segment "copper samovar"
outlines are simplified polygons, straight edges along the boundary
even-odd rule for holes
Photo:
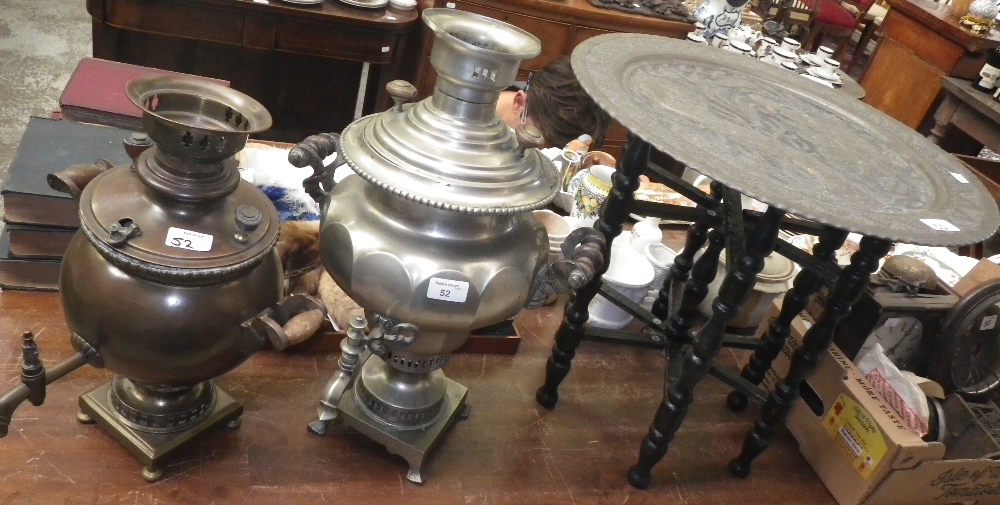
[[[80,397],[80,422],[98,422],[145,464],[143,476],[152,482],[161,476],[164,459],[208,430],[224,425],[238,426],[243,407],[211,381],[239,365],[270,340],[282,347],[281,323],[291,317],[286,304],[278,304],[282,294],[282,268],[275,250],[279,226],[277,212],[263,192],[240,178],[234,155],[244,148],[249,135],[269,128],[272,119],[263,106],[240,92],[199,79],[181,76],[154,76],[135,79],[127,84],[127,95],[143,112],[142,123],[147,135],[135,134],[125,143],[134,163],[115,167],[79,166],[49,177],[50,185],[78,196],[81,226],[64,255],[59,283],[61,303],[77,354],[45,372],[30,334],[25,337],[23,384],[0,398],[0,435],[5,435],[14,408],[26,398],[38,406],[44,398],[47,384],[85,363],[112,370],[114,379]],[[310,305],[299,297],[292,305]]]

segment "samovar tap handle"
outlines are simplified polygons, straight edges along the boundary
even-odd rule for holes
[[[22,345],[23,359],[21,377],[21,384],[8,391],[0,399],[0,439],[7,435],[14,410],[27,399],[33,406],[41,406],[45,399],[47,385],[57,380],[72,371],[86,364],[90,363],[96,366],[103,366],[95,349],[74,334],[73,343],[77,350],[75,354],[55,365],[51,370],[46,371],[40,359],[39,352],[32,333],[26,331],[22,336]]]
[[[333,133],[323,133],[309,136],[290,150],[288,156],[288,161],[294,166],[302,168],[310,165],[314,171],[313,175],[303,180],[303,186],[308,194],[321,206],[334,186],[333,176],[337,165],[342,162],[342,157],[338,156],[336,161],[328,165],[322,165],[325,159],[338,151],[339,139],[339,134]]]
[[[381,339],[383,328],[380,324],[372,330],[371,335],[366,335],[365,330],[368,324],[364,317],[359,316],[352,319],[346,338],[341,341],[340,345],[342,352],[338,363],[339,369],[329,381],[323,391],[317,413],[317,419],[307,425],[308,431],[316,435],[322,436],[326,434],[329,424],[337,419],[339,413],[338,406],[341,398],[353,382],[358,368],[364,363],[371,354],[366,347],[366,341],[373,339]]]

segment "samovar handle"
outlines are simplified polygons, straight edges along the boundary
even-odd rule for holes
[[[324,166],[323,161],[331,155],[337,152],[339,143],[339,134],[333,133],[322,133],[315,135],[309,136],[290,150],[288,156],[288,161],[294,166],[302,168],[310,165],[314,171],[313,175],[303,180],[303,186],[308,194],[318,203],[322,205],[329,193],[335,185],[333,178],[336,166],[341,158],[339,155],[336,162]]]

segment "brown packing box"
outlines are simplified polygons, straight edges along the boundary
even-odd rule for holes
[[[1000,504],[1000,460],[943,460],[945,445],[925,442],[905,427],[900,418],[872,388],[856,367],[835,346],[823,355],[816,371],[806,382],[814,397],[810,403],[816,407],[817,414],[803,401],[796,402],[787,421],[788,428],[798,442],[802,453],[840,505]],[[809,323],[799,316],[793,323],[792,334],[764,381],[764,386],[771,389],[779,376],[785,376],[793,349],[798,348]],[[769,321],[778,315],[779,306],[777,301],[756,334],[759,338]]]

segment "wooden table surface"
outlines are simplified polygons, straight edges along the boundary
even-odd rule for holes
[[[668,455],[654,470],[651,490],[635,491],[624,479],[661,396],[663,363],[658,351],[584,342],[561,389],[560,405],[548,412],[533,401],[563,308],[559,303],[518,315],[523,342],[517,355],[455,355],[445,372],[469,388],[470,418],[456,424],[428,463],[428,481],[422,487],[407,482],[405,462],[359,434],[335,427],[325,438],[308,434],[304,426],[313,418],[317,396],[336,367],[337,354],[262,352],[216,382],[246,407],[240,429],[216,431],[168,464],[163,479],[150,485],[140,478],[141,464],[96,425],[81,425],[75,420],[77,397],[111,378],[108,371],[85,367],[52,384],[45,404],[37,408],[25,403],[16,411],[9,435],[0,441],[0,504],[87,503],[170,504],[174,503],[309,504],[329,503],[406,504],[676,504],[832,504],[836,503],[797,450],[793,438],[784,431],[754,466],[754,473],[745,481],[730,476],[724,466],[738,451],[745,432],[758,413],[756,407],[735,415],[722,405],[727,389],[712,378],[697,387],[695,402]],[[44,362],[51,364],[71,353],[56,293],[0,292],[0,384],[5,390],[18,384],[21,332],[35,331]],[[724,351],[722,360],[735,367],[736,353]]]

